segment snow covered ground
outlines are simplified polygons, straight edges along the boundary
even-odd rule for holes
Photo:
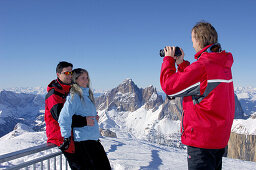
[[[186,150],[170,147],[160,145],[151,143],[144,140],[135,139],[128,134],[124,132],[119,131],[117,134],[117,138],[111,138],[107,137],[101,138],[102,143],[108,155],[113,170],[138,170],[142,169],[149,170],[164,170],[175,169],[183,170],[187,169]],[[4,136],[0,140],[0,155],[11,152],[42,144],[46,142],[46,137],[45,132],[33,132],[25,127],[21,125],[15,130]],[[227,158],[223,158],[223,170],[251,170],[256,169],[256,162],[252,162],[233,159]],[[30,159],[44,155],[51,152],[55,152],[59,149],[52,149],[49,151],[45,151],[37,154],[32,157],[21,158],[10,163],[5,163],[0,165],[0,169],[15,164],[30,160]]]
[[[256,135],[256,119],[254,118],[255,119],[251,118],[249,118],[245,120],[241,119],[235,119],[233,122],[232,128],[232,132],[234,132],[240,134],[252,135]],[[256,112],[253,114],[252,115],[256,116]]]

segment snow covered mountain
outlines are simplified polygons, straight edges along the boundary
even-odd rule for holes
[[[104,129],[110,129],[115,132],[117,129],[121,129],[122,131],[126,131],[130,136],[134,136],[135,138],[163,144],[171,146],[182,147],[180,140],[179,125],[179,119],[172,120],[168,114],[162,113],[166,111],[162,109],[163,107],[163,101],[162,96],[157,93],[156,89],[152,86],[145,88],[138,88],[134,82],[130,79],[126,79],[125,81],[115,88],[96,99],[96,103],[100,118],[100,127]],[[176,108],[176,105],[172,105],[172,106]],[[179,112],[175,114],[181,114]]]
[[[41,95],[33,94],[21,93],[17,93],[10,91],[6,91],[4,90],[0,92],[0,123],[1,127],[0,132],[0,136],[2,136],[13,130],[14,126],[18,123],[22,123],[36,129],[40,129],[44,127],[44,124],[39,124],[38,120],[42,119],[42,114],[44,114],[44,97]]]
[[[162,95],[159,95],[155,88],[152,86],[145,88],[140,88],[130,79],[126,79],[118,86],[100,96],[101,92],[97,93],[95,92],[97,109],[105,118],[102,126],[113,126],[108,122],[118,122],[119,117],[126,121],[126,118],[139,124],[147,123],[149,124],[143,126],[144,130],[140,129],[141,133],[146,129],[145,138],[149,138],[149,136],[162,136],[162,129],[166,129],[166,127],[159,127],[170,121],[178,125],[178,121],[180,120],[182,107],[181,102],[181,97],[171,101],[166,99],[163,101]],[[0,131],[0,136],[1,136],[11,131],[18,122],[29,125],[36,131],[44,129],[44,98],[45,92],[43,88],[13,88],[12,91],[8,91],[4,90],[0,91],[0,123],[2,127]],[[238,100],[236,100],[236,118],[244,118],[243,114],[243,110]],[[132,122],[128,123],[124,122],[124,124],[129,124],[133,127],[126,126],[130,130],[134,128]],[[172,136],[173,133],[169,134],[164,134],[164,136]],[[252,89],[249,96],[255,94]],[[179,133],[179,131],[176,127],[175,133]],[[239,95],[240,99],[242,94],[239,90]],[[140,116],[143,112],[146,117]],[[132,131],[137,134],[136,129]],[[254,99],[252,96],[250,99]],[[135,115],[132,119],[132,115]]]
[[[150,86],[144,89],[140,88],[138,88],[136,84],[130,79],[127,79],[117,87],[106,93],[96,99],[96,105],[98,110],[102,110],[105,109],[109,110],[114,109],[118,111],[134,111],[138,109],[142,106],[145,105],[146,110],[151,109],[156,110],[163,102],[163,100],[161,96],[157,93],[156,89],[152,86]]]
[[[160,145],[148,142],[144,140],[139,140],[130,136],[125,132],[119,130],[117,138],[113,138],[105,137],[100,139],[103,146],[107,154],[110,161],[111,166],[113,170],[159,170],[168,170],[172,169],[187,170],[187,158],[186,151],[182,149]],[[39,145],[45,143],[46,139],[46,135],[44,131],[40,132],[33,132],[30,128],[25,125],[19,124],[15,130],[4,136],[0,140],[0,155],[12,152],[30,147]],[[256,165],[256,162],[244,161],[236,159],[223,158],[223,170],[230,170],[255,169]],[[0,164],[0,169],[4,169],[16,164],[31,160],[33,158],[31,157],[25,157],[6,163]],[[32,156],[34,158],[40,157],[46,154],[49,154],[58,150],[59,149],[55,148],[48,151],[43,151]],[[59,164],[59,159],[57,159],[57,168]],[[39,169],[39,164],[37,164],[36,169]],[[47,164],[46,163],[44,169],[47,169]]]
[[[249,117],[256,112],[256,88],[248,87],[238,87],[236,88],[235,89],[235,93],[236,93],[238,98],[245,113],[245,115]]]

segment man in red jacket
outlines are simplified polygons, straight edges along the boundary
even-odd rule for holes
[[[195,57],[196,61],[190,65],[190,62],[184,60],[184,53],[181,48],[182,54],[180,57],[174,56],[175,52],[175,47],[165,47],[165,56],[162,63],[160,79],[161,86],[164,92],[170,97],[183,97],[183,113],[181,123],[181,139],[183,144],[187,145],[188,159],[188,167],[190,170],[199,169],[222,169],[222,158],[229,139],[235,111],[235,105],[233,83],[231,69],[233,62],[233,58],[231,53],[221,50],[220,44],[218,42],[218,36],[216,30],[210,23],[204,22],[199,22],[192,28],[192,38],[193,46],[196,52]],[[176,72],[175,62],[178,67],[178,71]]]
[[[73,140],[71,139],[68,141],[64,141],[64,139],[61,135],[60,128],[58,122],[59,115],[62,108],[66,100],[66,96],[70,93],[69,92],[71,85],[72,74],[72,70],[73,64],[63,61],[57,65],[56,69],[57,79],[52,81],[47,88],[47,94],[45,98],[45,119],[46,127],[47,143],[51,143],[55,144],[60,147],[60,148],[68,161],[70,166],[72,170],[80,169],[79,163],[77,163],[78,158],[75,153],[75,149]],[[87,125],[86,117],[76,115],[72,117],[72,127],[81,127]]]
[[[72,76],[72,69],[73,65],[71,63],[65,62],[60,62],[57,66],[56,70],[57,78],[57,79],[52,81],[48,86],[47,88],[47,92],[48,92],[45,98],[45,114],[46,130],[46,134],[48,139],[47,142],[49,143],[53,143],[59,146],[63,143],[63,139],[61,135],[59,127],[58,120],[59,115],[70,89],[71,80]]]

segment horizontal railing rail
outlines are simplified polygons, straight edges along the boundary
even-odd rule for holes
[[[59,167],[58,169],[62,170],[62,158],[63,158],[62,154],[64,154],[60,151],[55,152],[43,155],[45,156],[38,157],[34,159],[27,161],[25,161],[16,165],[4,165],[0,165],[0,169],[3,168],[10,170],[22,169],[23,168],[28,169],[31,165],[33,166],[32,169],[38,169],[36,166],[36,164],[40,163],[40,169],[43,170],[44,168],[44,161],[47,160],[47,169],[57,169],[57,161],[56,157],[60,156],[59,157]],[[21,150],[17,151],[2,155],[0,155],[0,164],[10,161],[27,156],[51,149],[57,147],[56,145],[49,143],[45,144],[44,144],[36,146]],[[66,170],[68,169],[68,165],[66,160],[65,159],[65,164]],[[51,163],[50,159],[53,159],[53,166]]]

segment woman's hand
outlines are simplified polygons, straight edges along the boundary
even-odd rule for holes
[[[97,114],[96,117],[97,122],[99,122],[99,116]]]
[[[94,126],[96,116],[86,116],[87,124],[87,126]]]

